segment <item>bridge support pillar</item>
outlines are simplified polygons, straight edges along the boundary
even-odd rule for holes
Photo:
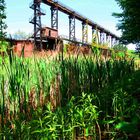
[[[112,48],[115,44],[116,46],[116,38],[112,38]]]
[[[83,22],[82,25],[82,43],[88,43],[88,26],[87,22]]]
[[[106,40],[107,36],[107,35],[104,31],[104,42],[102,43],[106,44],[107,42]]]
[[[105,33],[104,32],[100,32],[100,43],[103,44],[105,43]]]
[[[116,38],[112,37],[111,40],[111,47],[112,47],[117,44],[114,43],[116,42]]]
[[[98,35],[98,44],[101,43],[101,32],[98,28],[98,33],[97,31]]]
[[[110,46],[113,47],[113,38],[110,34]]]
[[[34,41],[35,49],[40,49],[41,51],[43,47],[42,44],[42,38],[41,29],[42,31],[41,16],[46,14],[42,11],[41,6],[41,1],[33,0],[33,3],[31,3],[30,7],[33,11],[34,9],[34,14],[32,18],[31,18],[29,22],[33,24],[34,26],[34,35],[33,33]]]
[[[111,47],[111,39],[110,35],[107,35],[106,38],[106,42],[108,45],[108,47]]]
[[[51,28],[59,30],[58,29],[58,8],[57,7],[53,7],[52,5],[51,10]]]
[[[98,29],[96,27],[92,27],[92,43],[98,44]]]
[[[75,17],[73,16],[69,16],[69,40],[75,41]]]

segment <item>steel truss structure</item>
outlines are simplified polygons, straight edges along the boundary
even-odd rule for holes
[[[96,26],[94,26],[96,27],[92,26],[92,43],[94,43],[98,44],[99,43],[99,39],[98,30]]]
[[[36,49],[38,49],[42,50],[42,40],[41,29],[42,31],[41,17],[42,15],[46,15],[45,14],[41,8],[40,6],[41,4],[41,0],[34,0],[33,3],[31,3],[30,7],[33,11],[34,9],[34,14],[32,18],[30,19],[30,23],[34,24],[34,35],[33,33],[34,40],[34,44]]]
[[[75,41],[75,16],[71,16],[70,14],[69,19],[69,40],[74,41]]]
[[[52,6],[51,9],[51,28],[58,30],[58,8],[54,6]]]
[[[100,32],[100,43],[103,44],[105,43],[105,33],[104,32]]]
[[[82,25],[82,41],[84,44],[88,43],[88,26],[87,22],[83,22]]]
[[[42,40],[41,31],[42,27],[41,22],[41,16],[44,15],[46,15],[42,11],[40,7],[41,2],[51,7],[51,28],[58,30],[58,11],[60,11],[64,13],[69,16],[69,40],[74,42],[75,40],[76,42],[75,33],[76,29],[75,21],[77,20],[81,21],[82,25],[82,42],[83,44],[87,44],[88,42],[88,26],[91,26],[92,28],[92,41],[96,42],[97,43],[104,43],[108,41],[109,41],[109,44],[115,45],[113,44],[118,43],[120,38],[114,34],[104,28],[91,20],[83,16],[77,12],[63,4],[55,0],[33,0],[33,4],[29,7],[34,10],[34,15],[32,19],[31,18],[30,23],[34,24],[34,40],[36,47],[39,39],[40,44],[39,46],[42,50]],[[118,41],[115,41],[116,40]]]

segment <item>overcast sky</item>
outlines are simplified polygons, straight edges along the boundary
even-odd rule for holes
[[[118,19],[112,16],[113,11],[114,12],[119,12],[121,11],[117,4],[114,0],[58,0],[62,3],[88,18],[92,20],[115,34],[119,36],[121,35],[121,32],[116,30],[116,24],[118,23]],[[7,31],[10,34],[17,32],[18,30],[23,31],[27,33],[32,33],[33,31],[33,25],[29,23],[30,16],[31,18],[33,14],[33,10],[29,8],[30,3],[34,0],[5,0],[6,2],[7,7],[6,14],[7,12],[7,17],[6,21],[8,26]],[[68,36],[69,29],[68,25],[69,21],[68,20],[68,16],[60,12],[59,13],[59,35],[66,35]],[[45,26],[49,26],[50,28],[51,18],[50,7],[46,5],[42,4],[42,9],[44,9],[46,14],[46,15],[42,17],[42,24]],[[82,26],[80,21],[76,20],[76,37],[80,39],[81,39]],[[91,29],[89,26],[89,41],[91,38]]]

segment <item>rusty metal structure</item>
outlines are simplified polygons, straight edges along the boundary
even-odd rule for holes
[[[76,37],[75,39],[75,16],[74,15],[70,15],[69,18],[69,40],[75,41]]]
[[[112,33],[108,30],[99,25],[93,21],[80,14],[67,6],[55,0],[33,0],[33,4],[29,7],[34,10],[34,16],[30,21],[30,23],[34,24],[34,41],[36,45],[37,43],[37,39],[41,40],[40,41],[40,48],[42,48],[42,39],[41,32],[42,28],[41,21],[41,16],[44,15],[45,15],[42,11],[40,7],[41,3],[45,4],[49,6],[50,6],[51,14],[51,28],[57,30],[58,32],[58,12],[60,11],[65,14],[68,15],[69,21],[69,37],[67,38],[64,37],[62,38],[73,42],[78,42],[75,36],[76,29],[75,20],[77,20],[81,21],[82,25],[82,39],[81,43],[84,44],[88,44],[88,26],[91,26],[92,28],[92,40],[93,40],[98,43],[100,43],[102,44],[107,42],[108,43],[112,45],[114,45],[119,42],[119,37]]]
[[[56,6],[52,6],[51,9],[51,28],[58,30],[58,8]]]
[[[34,26],[34,35],[33,33],[34,40],[35,48],[42,49],[42,37],[41,33],[42,31],[41,16],[44,15],[45,15],[45,14],[41,8],[41,0],[33,0],[33,1],[30,5],[30,7],[33,11],[34,9],[34,14],[32,18],[30,20],[30,24],[31,22]]]
[[[82,24],[82,43],[87,44],[88,42],[88,25],[87,21],[83,21]]]

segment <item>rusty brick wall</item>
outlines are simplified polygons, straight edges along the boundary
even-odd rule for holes
[[[32,42],[28,41],[16,41],[15,46],[14,44],[13,50],[14,54],[18,55],[16,56],[21,56],[23,52],[24,57],[31,57],[33,53],[34,45]]]

